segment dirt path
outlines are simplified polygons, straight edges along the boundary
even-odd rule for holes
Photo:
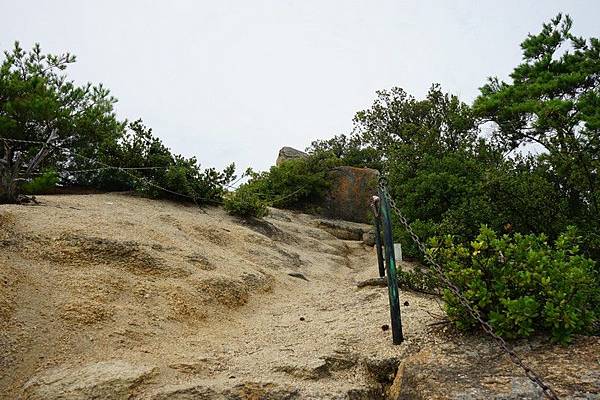
[[[273,382],[291,388],[299,389],[304,397],[324,398],[328,395],[344,397],[349,392],[363,393],[368,399],[380,390],[379,383],[392,383],[394,369],[408,346],[392,346],[390,332],[382,330],[383,325],[389,324],[386,288],[355,290],[355,282],[362,276],[371,277],[374,270],[372,257],[359,244],[345,242],[353,250],[349,255],[349,267],[344,266],[330,275],[330,280],[290,281],[228,318],[216,319],[199,329],[191,343],[198,341],[201,359],[212,360],[224,369],[206,376],[228,384],[235,382]],[[406,294],[402,299],[410,304],[403,307],[407,337],[415,339],[432,319],[423,311],[431,308],[431,300]],[[388,382],[377,382],[378,368],[387,364],[392,375],[380,379]],[[186,354],[194,353],[194,347],[183,352],[181,362],[186,363],[189,358]],[[409,319],[417,322],[408,324]]]
[[[0,392],[4,398],[56,398],[65,394],[98,390],[106,396],[124,393],[139,398],[218,398],[222,396],[252,398],[266,392],[270,398],[381,398],[382,385],[390,385],[399,360],[426,340],[432,313],[441,314],[436,303],[428,297],[404,293],[401,300],[407,343],[392,347],[390,331],[381,328],[390,322],[386,288],[356,288],[356,282],[376,276],[376,261],[373,250],[358,241],[343,241],[320,229],[314,217],[275,210],[265,223],[249,225],[228,216],[216,208],[202,212],[196,208],[115,194],[79,196],[47,196],[40,207],[0,206],[7,233],[1,245],[4,285],[0,287],[0,304],[14,305],[5,314],[0,344]],[[306,279],[288,275],[301,273]]]

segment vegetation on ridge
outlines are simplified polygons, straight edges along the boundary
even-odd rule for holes
[[[79,87],[63,73],[76,58],[69,53],[58,55],[44,54],[37,43],[28,53],[16,42],[13,50],[5,52],[0,67],[0,140],[0,169],[0,203],[14,203],[24,199],[24,191],[38,193],[57,183],[65,186],[74,185],[106,190],[136,190],[152,197],[169,198],[200,203],[218,201],[224,192],[223,186],[233,179],[233,165],[220,172],[213,169],[202,170],[196,159],[173,154],[140,120],[133,122],[117,120],[113,108],[116,101],[105,87],[88,84]],[[48,179],[54,170],[59,180]]]

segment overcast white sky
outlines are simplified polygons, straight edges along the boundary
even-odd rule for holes
[[[78,82],[104,83],[119,100],[116,106],[119,117],[133,119],[142,118],[171,149],[187,156],[197,155],[203,166],[222,167],[234,161],[240,170],[248,166],[264,170],[274,163],[279,148],[285,145],[303,149],[313,140],[351,131],[354,112],[370,106],[376,90],[398,86],[421,98],[433,82],[441,83],[444,89],[471,102],[488,75],[497,75],[505,78],[521,59],[519,44],[529,32],[538,32],[542,24],[561,10],[574,18],[574,32],[581,35],[600,37],[600,1],[473,0],[385,1],[268,0],[210,1],[176,0],[147,1],[119,0],[0,0],[0,48],[7,49],[18,39],[26,48],[38,41],[47,52],[74,52],[79,61],[69,69],[69,75]]]

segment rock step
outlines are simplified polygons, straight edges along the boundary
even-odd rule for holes
[[[335,354],[312,361],[284,364],[273,367],[269,381],[258,380],[254,381],[237,380],[232,376],[217,376],[210,378],[193,378],[185,383],[163,384],[157,388],[155,379],[161,372],[159,367],[132,363],[121,360],[114,360],[82,365],[68,365],[52,368],[41,372],[32,377],[23,388],[23,399],[32,400],[72,400],[99,399],[116,400],[138,398],[157,400],[226,399],[263,399],[267,400],[302,399],[384,399],[385,388],[392,384],[399,362],[398,358],[362,358],[357,354]]]
[[[359,241],[364,243],[369,246],[373,246],[375,238],[374,237],[373,228],[371,225],[340,220],[319,219],[314,222],[315,226],[329,233],[339,239],[347,241]]]
[[[23,398],[29,400],[73,400],[94,399],[117,400],[130,398],[141,384],[158,373],[158,368],[144,365],[136,365],[120,360],[114,360],[89,364],[82,366],[62,366],[43,371],[30,379],[23,388]]]
[[[271,382],[244,382],[228,388],[219,387],[212,382],[175,385],[162,387],[151,394],[148,398],[152,400],[234,400],[250,399],[271,400],[339,400],[345,399],[358,400],[377,400],[386,398],[383,390],[379,387],[362,387],[349,385],[341,386],[325,385],[309,387],[292,384],[279,384]]]

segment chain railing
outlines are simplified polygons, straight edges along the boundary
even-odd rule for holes
[[[424,244],[417,235],[404,215],[392,198],[382,182],[380,185],[380,191],[384,194],[393,210],[397,215],[401,224],[408,233],[423,255],[427,263],[430,265],[446,287],[455,295],[460,302],[468,311],[471,316],[479,323],[483,330],[493,338],[504,352],[509,356],[512,362],[522,369],[527,377],[535,384],[540,387],[546,397],[553,400],[559,400],[558,396],[549,384],[545,382],[543,378],[524,362],[523,358],[517,354],[507,342],[495,332],[489,323],[483,319],[479,311],[474,308],[466,298],[462,295],[461,291],[446,275],[441,266],[431,255]]]

